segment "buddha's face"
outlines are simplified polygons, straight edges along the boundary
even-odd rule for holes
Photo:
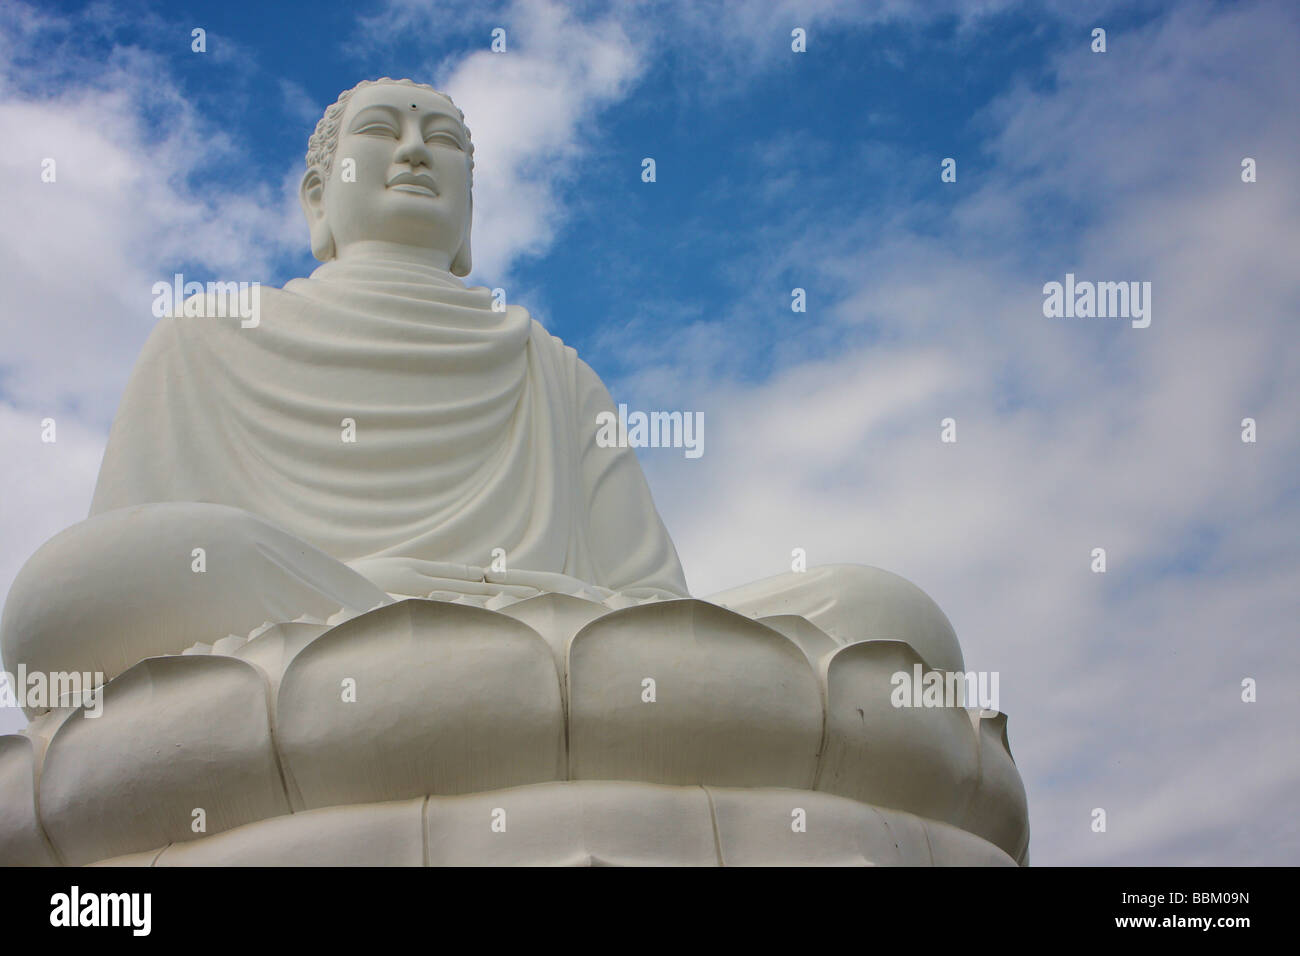
[[[355,90],[340,122],[338,141],[327,182],[309,171],[303,182],[302,201],[313,229],[313,248],[320,256],[318,230],[326,226],[336,255],[344,256],[349,245],[365,241],[391,242],[430,251],[435,262],[447,269],[456,261],[467,273],[468,249],[457,259],[468,242],[471,213],[469,149],[468,137],[454,107],[432,91],[412,87],[384,84]]]

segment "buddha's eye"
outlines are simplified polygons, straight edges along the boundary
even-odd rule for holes
[[[463,146],[459,138],[454,135],[454,134],[442,131],[431,132],[426,138],[424,142],[447,146],[463,150]]]
[[[353,132],[364,135],[373,135],[386,136],[396,138],[398,134],[397,130],[389,124],[380,122],[372,122],[358,128]]]

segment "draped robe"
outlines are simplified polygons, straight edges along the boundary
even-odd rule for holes
[[[587,364],[517,305],[495,310],[487,288],[467,288],[452,275],[432,267],[375,259],[328,262],[307,278],[261,292],[259,325],[245,329],[237,318],[168,317],[160,320],[137,363],[112,428],[91,509],[92,516],[137,504],[171,501],[207,502],[245,509],[344,562],[388,592],[415,594],[431,579],[469,577],[501,556],[511,571],[552,573],[636,596],[685,595],[680,563],[632,450],[597,446],[597,413],[614,409],[609,393]],[[344,420],[354,423],[349,442]]]

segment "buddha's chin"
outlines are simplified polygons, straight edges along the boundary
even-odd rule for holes
[[[370,224],[370,228],[360,229],[347,235],[343,244],[348,245],[361,241],[400,245],[411,250],[427,250],[431,252],[460,247],[459,230],[448,223],[445,216],[438,215],[435,208],[425,204],[429,201],[425,199],[404,201],[399,204],[402,208],[389,210],[390,214],[382,222]]]
[[[459,217],[441,196],[434,196],[426,192],[413,192],[399,191],[397,187],[389,187],[387,200],[369,216],[369,228],[360,231],[372,234],[373,238],[399,242],[412,245],[437,245],[441,237],[460,237],[462,230]]]

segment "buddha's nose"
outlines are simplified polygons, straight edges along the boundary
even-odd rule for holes
[[[423,139],[417,135],[405,137],[395,154],[394,159],[396,163],[407,163],[413,167],[422,165],[432,167],[432,153]]]

